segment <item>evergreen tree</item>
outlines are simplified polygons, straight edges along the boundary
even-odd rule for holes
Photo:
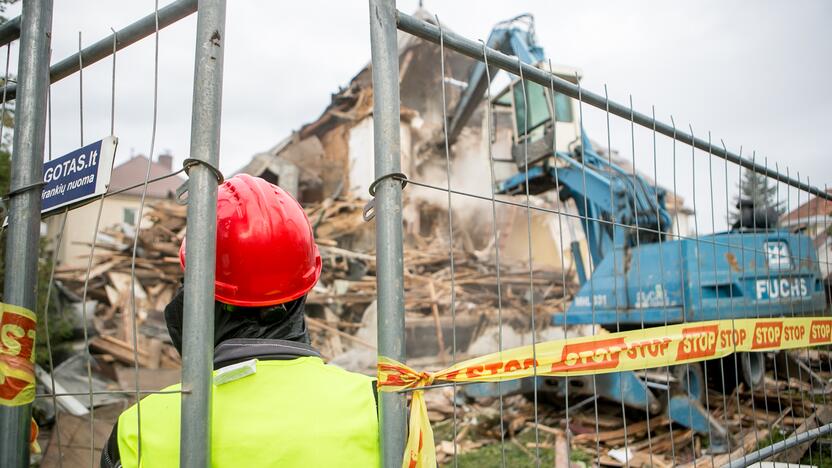
[[[746,201],[751,201],[756,210],[774,210],[778,217],[784,213],[783,201],[778,199],[778,189],[775,181],[763,174],[748,170],[744,170],[741,183],[739,185],[739,195],[735,198],[735,202]],[[739,214],[739,209],[732,213],[732,222],[737,221]]]

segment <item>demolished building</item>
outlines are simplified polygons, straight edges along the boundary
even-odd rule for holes
[[[450,252],[459,250],[460,259],[469,257],[494,274],[497,246],[504,271],[528,271],[530,263],[538,278],[549,278],[561,295],[555,308],[535,307],[542,314],[561,311],[575,282],[575,265],[568,246],[577,241],[586,266],[590,263],[586,241],[573,202],[561,203],[555,194],[532,196],[528,203],[548,211],[533,210],[527,217],[526,198],[498,195],[498,199],[514,200],[514,204],[491,203],[493,181],[506,178],[518,170],[511,158],[512,134],[512,110],[493,106],[493,126],[489,130],[485,111],[491,107],[484,98],[446,155],[444,145],[443,85],[449,113],[460,99],[475,61],[451,50],[442,51],[436,44],[400,32],[398,38],[400,95],[401,168],[408,178],[440,188],[473,195],[469,196],[413,185],[403,191],[403,214],[406,252],[440,244],[444,269],[448,269]],[[305,124],[272,148],[255,156],[239,171],[261,177],[285,188],[306,206],[330,204],[339,199],[353,200],[357,206],[370,198],[368,190],[374,179],[373,156],[373,97],[371,64],[367,64],[342,88],[333,94],[331,103],[315,121]],[[566,99],[563,113],[558,115],[559,150],[565,150],[580,137],[578,106]],[[360,236],[339,236],[338,248],[353,252],[372,253],[373,230],[369,222],[359,226],[348,223]],[[668,191],[668,208],[679,224],[674,231],[687,235],[686,219],[692,212],[684,206],[683,200]],[[443,291],[437,291],[439,321],[451,314],[450,297],[442,299]],[[436,355],[436,346],[421,344],[419,352],[408,347],[409,355]],[[575,82],[578,70],[559,66],[554,73]],[[333,285],[323,282],[318,289],[331,299]],[[431,23],[435,19],[422,9],[415,16]],[[453,219],[453,249],[449,248],[449,219]],[[628,164],[614,152],[608,156],[625,168]],[[528,330],[528,310],[518,326]],[[539,304],[554,296],[544,292]],[[419,323],[415,315],[408,318],[408,324]],[[496,275],[490,281],[496,295]],[[560,216],[552,211],[561,211],[571,216]],[[465,305],[453,304],[454,312]],[[440,65],[444,55],[444,78]],[[444,294],[450,296],[449,287],[444,286]],[[432,313],[428,305],[421,312]],[[448,217],[449,203],[453,216]]]

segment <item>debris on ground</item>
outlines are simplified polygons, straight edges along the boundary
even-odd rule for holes
[[[163,316],[163,310],[175,293],[182,276],[178,255],[179,246],[184,235],[186,207],[172,203],[157,203],[146,207],[136,248],[135,272],[132,268],[135,227],[124,223],[104,228],[98,234],[89,272],[85,268],[58,268],[54,278],[77,296],[83,298],[85,281],[89,280],[86,290],[86,302],[96,304],[94,312],[88,317],[96,335],[90,341],[91,352],[102,356],[104,360],[131,366],[137,361],[141,368],[178,368],[180,357],[169,343]],[[133,346],[134,325],[136,329],[137,347]],[[135,306],[135,317],[130,313]],[[130,280],[134,272],[135,281]]]
[[[546,466],[670,467],[674,466],[699,467],[722,466],[751,452],[791,436],[832,422],[832,393],[810,385],[794,376],[788,381],[774,379],[771,374],[765,378],[762,388],[750,389],[742,382],[728,394],[710,390],[707,403],[712,415],[729,430],[733,437],[729,453],[716,454],[708,451],[708,437],[671,421],[664,414],[647,418],[645,412],[627,408],[623,413],[621,405],[600,399],[583,400],[570,396],[568,414],[564,400],[539,393],[536,413],[532,395],[469,399],[457,389],[455,406],[453,388],[438,388],[425,393],[429,415],[435,435],[437,456],[440,464],[451,466],[456,455],[458,467],[500,465],[502,457],[506,456],[506,466],[536,466],[536,459]],[[775,461],[821,466],[832,461],[828,445],[822,454],[817,445],[808,443],[780,453]],[[825,358],[812,360],[813,367],[826,378],[832,376]],[[504,409],[501,429],[500,406]]]
[[[830,377],[830,354],[821,349],[784,356],[793,368],[800,368],[805,379],[769,372],[762,387],[751,390],[742,383],[725,395],[712,391],[707,402],[710,412],[734,435],[730,454],[709,454],[707,438],[662,416],[646,417],[645,412],[592,398],[570,396],[568,416],[564,398],[540,395],[536,412],[532,398],[520,395],[473,399],[446,387],[425,392],[439,464],[450,464],[456,456],[459,466],[483,466],[505,457],[507,466],[534,466],[538,456],[542,464],[564,467],[591,466],[716,466],[792,434],[830,422],[832,395],[816,391]],[[404,277],[408,362],[419,368],[440,369],[455,359],[496,351],[498,333],[507,348],[528,343],[530,332],[529,304],[534,300],[538,340],[554,339],[564,332],[549,326],[547,318],[566,309],[577,287],[573,272],[543,267],[532,272],[505,258],[498,264],[493,254],[495,242],[486,238],[454,242],[452,250],[447,240],[447,211],[437,210],[429,233],[410,234],[405,238]],[[125,224],[104,228],[98,236],[86,291],[91,329],[90,349],[97,363],[97,373],[105,375],[96,386],[126,391],[119,408],[131,401],[137,375],[133,367],[138,361],[141,390],[157,390],[178,380],[179,357],[169,341],[162,311],[182,281],[177,249],[185,233],[185,206],[159,202],[146,209],[136,251],[135,298],[130,295],[133,229]],[[321,279],[308,296],[308,323],[314,344],[330,362],[372,375],[376,359],[376,273],[373,224],[362,221],[365,200],[344,195],[306,206],[324,264]],[[59,269],[55,276],[63,288],[82,298],[87,269]],[[89,405],[84,396],[75,396],[72,401],[60,402],[62,420],[85,413]],[[783,461],[797,462],[810,456],[811,446],[801,446],[782,454]],[[56,386],[68,388],[67,363],[54,372]],[[43,467],[56,456],[47,440]],[[67,434],[61,445],[87,436]],[[97,439],[105,431],[96,425],[96,448],[103,442]],[[79,433],[88,431],[88,425],[73,423]],[[111,400],[93,403],[104,408],[113,407]],[[75,379],[84,380],[86,370],[78,368]],[[130,312],[135,299],[135,325]],[[575,334],[585,334],[593,330],[571,330]],[[44,369],[41,382],[51,378]],[[138,347],[133,347],[133,329]]]

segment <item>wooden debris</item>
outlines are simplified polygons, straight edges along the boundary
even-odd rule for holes
[[[534,445],[518,441],[518,435],[537,429],[540,440],[538,447],[552,450],[556,467],[573,467],[568,454],[579,452],[593,458],[591,465],[624,466],[619,458],[626,445],[629,466],[717,466],[727,463],[729,454],[711,456],[703,452],[703,437],[660,416],[647,420],[644,415],[627,413],[625,432],[619,404],[608,404],[601,410],[587,406],[569,412],[568,426],[563,411],[540,401],[536,412],[531,402],[520,395],[503,397],[498,403],[503,410],[502,425],[496,398],[462,402],[450,387],[426,391],[429,420],[436,426],[456,420],[460,429],[454,438],[436,439],[439,463],[449,462],[450,458],[501,440],[532,458]],[[405,307],[409,332],[419,331],[434,350],[408,362],[417,368],[444,366],[447,361],[446,335],[452,316],[458,332],[467,325],[472,334],[496,322],[498,314],[506,325],[529,330],[529,298],[535,298],[535,311],[543,316],[560,313],[567,307],[577,287],[573,278],[558,271],[535,270],[532,281],[523,265],[501,264],[497,283],[497,264],[487,260],[492,243],[478,249],[470,238],[462,238],[451,246],[436,230],[431,236],[411,236],[406,240],[404,254]],[[99,303],[95,319],[99,334],[90,341],[90,348],[107,360],[129,367],[138,363],[142,371],[179,368],[179,354],[152,329],[164,329],[162,312],[181,282],[178,248],[185,231],[185,208],[170,203],[148,208],[138,240],[135,281],[131,278],[132,230],[119,226],[105,229],[97,241],[88,296]],[[307,322],[314,345],[327,357],[335,357],[354,348],[375,352],[376,346],[369,340],[364,315],[376,298],[376,271],[372,225],[361,218],[364,200],[348,198],[330,199],[306,208],[323,259],[322,277],[307,297]],[[787,379],[770,374],[763,385],[752,392],[741,384],[728,395],[711,394],[709,408],[716,419],[737,434],[739,444],[730,455],[732,461],[755,448],[775,428],[787,432],[799,425],[799,432],[830,419],[826,407],[795,395],[808,394],[812,386],[795,378]],[[80,293],[87,275],[86,269],[59,269],[56,276],[66,287]],[[816,362],[830,359],[826,350],[798,355],[804,368],[820,369]],[[783,456],[797,461],[804,447],[797,447]],[[662,381],[665,372],[650,371],[651,379]],[[133,371],[122,370],[119,376],[135,380]],[[465,348],[457,350],[456,361],[467,358]],[[135,318],[133,314],[131,289],[135,297]],[[455,259],[453,273],[450,267],[450,255]],[[134,351],[133,334],[139,346]]]
[[[123,405],[116,404],[97,409],[92,424],[92,435],[90,431],[90,418],[74,416],[69,414],[60,414],[59,423],[53,429],[48,443],[43,447],[45,451],[39,466],[46,468],[52,468],[78,466],[89,466],[91,459],[90,448],[92,444],[93,450],[92,459],[97,464],[101,456],[101,451],[105,445],[112,430],[114,423],[123,409]],[[57,446],[60,439],[61,447]]]
[[[826,407],[821,407],[818,411],[803,421],[793,432],[790,436],[791,437],[817,427],[829,423],[832,418],[832,408]],[[774,458],[779,461],[790,463],[798,463],[801,459],[811,443],[809,442],[790,448]]]
[[[555,454],[555,468],[569,468],[570,466],[568,443],[567,439],[563,431],[558,430],[554,433],[555,437],[555,442],[554,446]]]
[[[133,365],[137,359],[140,366],[150,369],[157,369],[161,367],[172,368],[178,367],[179,363],[162,352],[162,343],[158,340],[149,338],[145,347],[140,346],[138,351],[134,352],[132,344],[114,337],[105,335],[96,337],[90,340],[90,348],[95,351],[108,354],[124,364]]]
[[[720,467],[733,461],[741,458],[747,453],[753,451],[757,444],[758,440],[765,440],[769,433],[768,429],[748,430],[742,437],[739,442],[740,446],[729,454],[713,455],[707,455],[697,458],[695,462],[684,466],[696,468],[703,467]]]

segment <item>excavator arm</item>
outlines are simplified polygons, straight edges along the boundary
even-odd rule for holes
[[[492,29],[487,42],[487,46],[506,54],[519,57],[525,63],[537,63],[544,60],[544,53],[542,47],[538,46],[535,37],[533,16],[529,14],[523,14],[498,24]],[[477,62],[469,77],[468,84],[456,107],[449,126],[448,138],[449,144],[453,144],[477,107],[480,103],[488,85],[488,78],[485,65],[481,62]],[[489,67],[489,72],[492,77],[497,73],[497,67]]]
[[[561,200],[573,199],[582,221],[581,225],[584,229],[593,263],[598,264],[613,248],[634,247],[638,244],[664,240],[664,234],[670,230],[672,219],[665,207],[665,190],[647,183],[642,177],[627,172],[597,154],[588,139],[583,137],[583,148],[576,148],[573,153],[557,152],[542,162],[499,183],[497,189],[499,193],[524,194],[528,183],[530,195],[558,189]],[[624,226],[639,226],[639,232]]]
[[[664,205],[664,190],[647,183],[641,176],[629,173],[597,154],[581,127],[579,144],[570,152],[556,151],[550,137],[555,113],[561,119],[563,112],[556,112],[558,101],[571,99],[562,95],[551,96],[551,90],[532,84],[521,92],[514,92],[516,87],[527,84],[515,81],[511,86],[512,107],[516,114],[512,155],[519,169],[518,173],[499,184],[498,190],[502,193],[525,193],[528,182],[530,193],[540,193],[550,190],[558,190],[562,199],[573,198],[581,216],[587,221],[582,223],[588,241],[593,262],[597,265],[613,247],[633,247],[641,242],[654,242],[670,229],[671,219]],[[536,41],[533,15],[524,14],[496,24],[489,36],[487,46],[517,58],[523,62],[537,65],[545,60],[544,50]],[[448,132],[448,142],[452,145],[481,101],[489,82],[485,64],[478,62],[470,73],[467,86],[454,110]],[[622,225],[637,225],[643,229],[640,238],[633,230],[623,229]],[[488,71],[492,79],[498,70],[494,68]],[[643,230],[658,234],[651,239]]]

